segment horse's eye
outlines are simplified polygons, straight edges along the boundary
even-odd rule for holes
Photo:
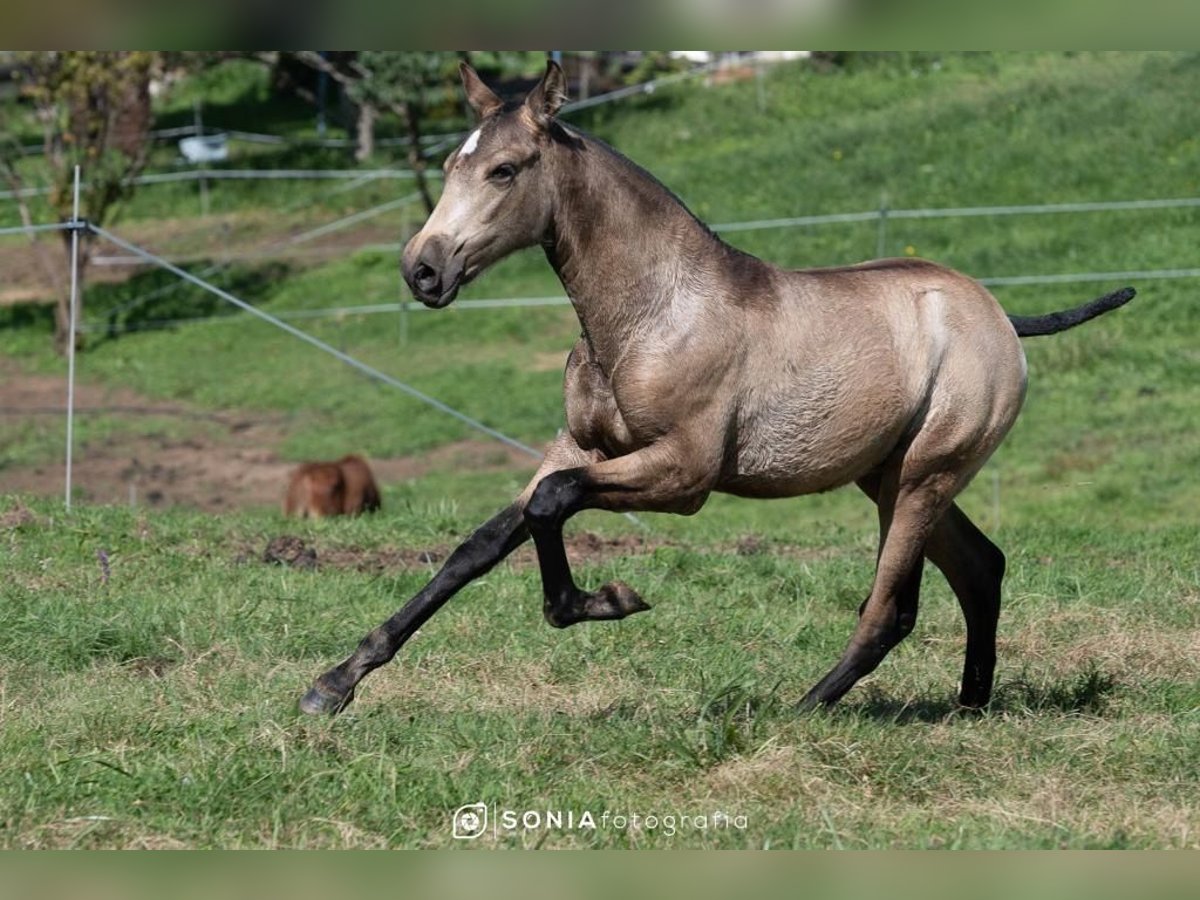
[[[488,176],[489,180],[500,182],[504,182],[511,181],[515,176],[517,170],[515,166],[511,164],[505,163],[499,165],[492,169]]]

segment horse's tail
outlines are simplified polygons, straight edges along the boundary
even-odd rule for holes
[[[1136,292],[1132,287],[1127,287],[1072,309],[1036,316],[1021,316],[1009,315],[1008,317],[1019,337],[1039,336],[1057,333],[1076,326],[1127,303],[1135,296]]]

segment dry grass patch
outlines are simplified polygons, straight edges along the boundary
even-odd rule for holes
[[[1200,679],[1200,630],[1170,630],[1131,622],[1124,613],[1093,608],[1048,615],[998,640],[1000,657],[1052,666],[1056,672],[1073,671],[1093,667],[1122,680],[1141,678]]]
[[[973,814],[996,820],[1021,831],[1031,824],[1062,832],[1063,839],[1087,836],[1100,844],[1114,840],[1144,842],[1163,848],[1200,849],[1200,808],[1131,793],[1126,783],[1081,784],[1077,779],[1053,773],[1030,773],[1014,777],[1013,791],[1005,797],[964,799],[955,804],[954,814]]]
[[[750,755],[736,757],[722,762],[709,771],[705,777],[706,784],[715,793],[725,796],[759,799],[778,795],[779,785],[786,781],[790,788],[807,794],[812,783],[819,779],[803,779],[797,771],[799,760],[795,747],[780,745],[768,741]]]
[[[580,717],[602,716],[631,696],[642,702],[646,694],[645,686],[629,683],[611,673],[595,673],[582,682],[558,683],[547,663],[494,659],[439,656],[425,656],[416,666],[404,666],[372,676],[368,702],[388,706],[427,705],[436,709],[515,713],[544,712]]]

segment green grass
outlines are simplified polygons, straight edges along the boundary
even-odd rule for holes
[[[259,562],[268,538],[289,530],[312,542],[320,557],[414,558],[413,550],[450,547],[521,488],[522,474],[440,470],[385,489],[385,512],[371,519],[298,525],[265,510],[223,516],[84,507],[65,517],[55,500],[0,498],[0,846],[451,846],[449,811],[477,799],[514,809],[746,815],[746,830],[516,833],[502,845],[738,847],[1196,847],[1195,773],[1200,767],[1200,487],[1198,310],[1192,281],[1141,282],[1133,305],[1065,335],[1027,341],[1031,387],[1022,419],[961,502],[1009,555],[996,699],[984,717],[950,712],[962,656],[962,618],[940,575],[927,573],[918,630],[833,712],[800,718],[790,709],[840,653],[871,578],[876,524],[871,506],[853,490],[776,503],[714,497],[696,518],[647,516],[647,547],[581,565],[580,582],[627,579],[655,608],[626,621],[554,631],[542,623],[537,572],[526,557],[500,567],[446,606],[336,721],[300,719],[293,704],[309,682],[422,585],[433,566],[416,562],[363,571],[333,564],[306,573]],[[1196,196],[1200,129],[1200,57],[1194,54],[942,54],[821,77],[793,67],[771,72],[760,111],[755,83],[670,89],[577,120],[656,173],[710,222],[871,209],[885,191],[891,208]],[[78,363],[81,378],[197,406],[283,414],[291,457],[339,454],[348,440],[375,456],[421,453],[467,435],[460,425],[239,314],[230,321],[95,339]],[[559,365],[579,329],[568,309],[476,311],[452,307],[439,313],[346,318],[301,323],[319,337],[529,443],[546,441],[562,423]],[[982,275],[1195,266],[1196,210],[890,223],[888,253],[915,252]],[[365,251],[326,265],[233,269],[230,289],[271,311],[394,301],[400,290],[394,256]],[[789,266],[844,262],[874,255],[874,225],[736,234],[736,243]],[[23,307],[0,311],[0,351],[26,371],[57,372],[43,312]],[[560,291],[540,254],[524,253],[495,268],[464,296],[538,295]],[[1068,307],[1119,284],[998,288],[1005,307],[1021,314]],[[10,466],[54,458],[62,436],[50,427],[6,434],[0,449]],[[216,302],[182,291],[141,312],[142,319],[217,312]],[[144,274],[128,285],[88,287],[95,316],[162,282]],[[572,527],[613,535],[640,534],[625,518],[587,513]],[[95,441],[128,425],[95,418]],[[251,102],[229,86],[228,103]]]
[[[573,832],[504,836],[503,844],[544,841],[547,846],[1160,847],[1195,843],[1194,773],[1200,761],[1199,585],[1193,528],[1164,527],[1138,533],[1047,527],[1036,521],[1002,530],[1011,558],[996,702],[982,718],[955,716],[950,701],[962,654],[957,608],[938,579],[929,576],[919,631],[833,713],[800,718],[789,708],[839,652],[870,574],[870,530],[816,525],[799,545],[772,538],[763,553],[741,556],[729,544],[740,528],[719,515],[702,515],[684,541],[581,567],[587,583],[620,576],[640,586],[657,608],[623,623],[554,631],[541,623],[536,572],[527,562],[504,567],[465,591],[388,666],[366,680],[354,707],[333,722],[297,717],[292,705],[309,680],[423,583],[430,567],[418,564],[377,574],[330,568],[307,574],[260,563],[257,556],[282,525],[269,514],[211,518],[179,512],[144,517],[126,510],[85,508],[65,518],[49,503],[34,506],[40,519],[4,533],[10,576],[0,590],[4,760],[0,786],[4,846],[450,846],[449,811],[479,799],[505,808],[745,815],[748,827],[679,835]],[[378,519],[297,527],[321,554],[449,545],[475,520],[421,503],[395,504]],[[97,550],[110,559],[105,581]]]

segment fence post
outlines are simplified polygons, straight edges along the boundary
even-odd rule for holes
[[[759,53],[755,61],[755,68],[756,90],[758,110],[760,114],[765,113],[767,108],[767,99],[766,94],[764,64]]]
[[[202,173],[198,180],[201,204],[201,213],[203,218],[207,218],[209,211],[209,200],[207,182]],[[194,104],[194,113],[195,133],[198,138],[203,138],[202,112],[201,114],[202,103],[198,98]],[[203,162],[202,167],[207,166],[207,162]]]
[[[65,484],[65,510],[70,513],[71,505],[73,452],[73,422],[75,359],[77,324],[78,286],[79,211],[80,201],[80,166],[76,165],[74,169],[73,203],[71,245],[71,266],[68,349],[68,383],[66,439]]]
[[[409,312],[407,286],[402,278],[398,279],[400,311],[399,322],[399,340],[402,347],[407,346],[409,331]],[[411,237],[410,230],[409,207],[406,203],[402,208],[402,215],[400,232],[402,247],[406,246]]]

